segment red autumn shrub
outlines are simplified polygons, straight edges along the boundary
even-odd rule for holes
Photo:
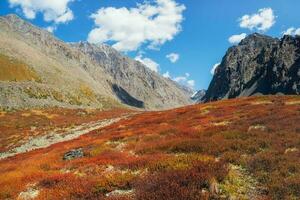
[[[146,176],[138,181],[135,186],[136,192],[136,199],[141,200],[158,200],[162,199],[167,200],[183,200],[181,199],[192,200],[206,199],[210,196],[215,195],[213,191],[209,192],[212,182],[210,181],[215,180],[222,181],[227,173],[227,169],[225,164],[221,162],[210,162],[206,163],[197,161],[199,162],[194,163],[194,167],[190,169],[186,170],[178,170],[170,171],[162,173],[158,173]]]

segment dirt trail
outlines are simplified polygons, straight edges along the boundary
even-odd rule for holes
[[[86,134],[94,130],[95,130],[108,126],[121,120],[127,118],[133,114],[129,115],[125,115],[120,117],[102,120],[94,122],[86,123],[82,124],[78,126],[66,129],[64,132],[60,132],[52,131],[44,135],[40,136],[33,137],[20,146],[17,147],[6,152],[1,152],[0,155],[0,160],[6,158],[14,156],[18,154],[28,152],[37,149],[49,147],[50,145],[55,144],[61,142],[68,141],[77,138],[82,135]]]
[[[225,195],[228,199],[249,199],[254,200],[258,199],[261,195],[259,190],[259,185],[257,180],[245,169],[240,166],[230,164],[229,166],[229,170],[228,175],[224,182],[224,183],[221,184],[221,189]]]

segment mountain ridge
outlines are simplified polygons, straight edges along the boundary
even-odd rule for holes
[[[81,42],[79,43],[72,43],[72,46],[85,54],[89,55],[90,59],[98,66],[103,68],[106,72],[112,76],[115,81],[116,85],[120,86],[135,97],[141,101],[145,101],[148,99],[152,99],[153,102],[159,103],[157,100],[159,96],[161,97],[163,102],[169,101],[171,105],[175,102],[178,101],[176,96],[181,96],[182,98],[185,96],[190,96],[191,92],[169,79],[162,77],[157,73],[144,66],[141,62],[133,60],[128,57],[123,55],[116,50],[107,45],[103,44],[93,44],[86,42]],[[157,93],[147,94],[153,90]],[[172,91],[175,91],[176,95],[172,94]],[[171,88],[171,93],[167,88]],[[140,87],[141,84],[145,87]],[[148,89],[148,92],[144,92]]]
[[[262,34],[255,33],[248,36],[244,39],[236,46],[230,47],[223,58],[221,63],[217,68],[214,76],[210,84],[206,94],[203,98],[205,102],[238,97],[257,95],[280,94],[300,94],[300,36],[287,36],[287,35],[280,39],[270,37]]]
[[[39,77],[40,83],[30,80],[26,82],[9,81],[1,81],[1,86],[0,105],[12,108],[41,107],[47,106],[92,107],[105,108],[124,106],[128,106],[113,89],[113,85],[117,85],[128,93],[128,97],[142,101],[145,109],[166,109],[190,104],[189,95],[181,88],[159,75],[149,71],[144,65],[122,55],[112,48],[106,45],[102,45],[106,52],[110,52],[110,56],[114,56],[122,60],[126,60],[126,64],[132,69],[139,67],[140,71],[146,73],[141,79],[150,79],[145,85],[141,84],[134,87],[128,87],[125,81],[130,82],[129,76],[125,77],[128,80],[118,81],[114,74],[122,74],[123,72],[111,73],[111,69],[117,71],[120,63],[116,62],[109,65],[102,65],[106,62],[115,61],[110,58],[105,58],[102,63],[94,61],[91,55],[76,47],[72,44],[65,43],[47,31],[37,27],[25,21],[14,14],[0,17],[0,45],[0,54],[8,58],[5,60],[14,60],[22,62],[27,66],[27,70],[35,71]],[[148,86],[151,81],[154,85],[156,84],[161,88],[155,89]],[[135,70],[124,72],[124,74],[131,72],[137,77]],[[26,87],[30,87],[29,95]]]

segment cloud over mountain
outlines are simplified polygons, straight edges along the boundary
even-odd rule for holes
[[[232,44],[237,44],[246,37],[247,34],[245,33],[244,33],[237,35],[233,35],[230,37],[229,37],[228,41]]]
[[[288,28],[285,32],[284,30],[283,35],[294,35],[292,36],[296,35],[300,35],[300,28],[297,28],[297,29],[293,27]]]
[[[245,15],[239,19],[240,24],[239,24],[241,28],[246,28],[251,30],[266,31],[270,29],[275,23],[276,22],[276,18],[272,9],[270,8],[261,8],[263,9],[259,9],[258,12],[250,15],[248,14]]]
[[[140,62],[153,71],[158,72],[159,70],[159,64],[152,60],[152,59],[145,57],[144,58],[142,54],[141,54],[139,55],[136,57],[135,56],[135,60],[136,60]]]
[[[73,0],[42,0],[44,1],[38,0],[9,0],[9,3],[11,7],[20,7],[22,11],[26,18],[31,19],[35,19],[37,13],[42,13],[43,17],[46,22],[53,22],[57,24],[70,22],[74,17],[72,10],[69,7],[69,3],[75,1]]]
[[[216,68],[222,63],[217,63],[214,65],[213,66],[210,72],[213,76],[215,73]]]
[[[142,4],[137,4],[137,7],[129,8],[122,7],[122,8],[109,7],[100,9],[90,17],[94,20],[96,27],[89,32],[88,41],[92,43],[101,43],[109,41],[114,43],[113,47],[121,51],[136,51],[142,44],[146,44],[150,48],[156,48],[168,41],[172,41],[173,37],[181,31],[181,23],[183,20],[183,11],[185,10],[185,6],[177,3],[173,0],[157,0],[153,3],[146,2]]]

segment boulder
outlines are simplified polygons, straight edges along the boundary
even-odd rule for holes
[[[78,158],[84,157],[84,153],[82,149],[83,148],[78,148],[80,149],[74,149],[70,151],[65,153],[63,157],[63,160],[72,160]]]

